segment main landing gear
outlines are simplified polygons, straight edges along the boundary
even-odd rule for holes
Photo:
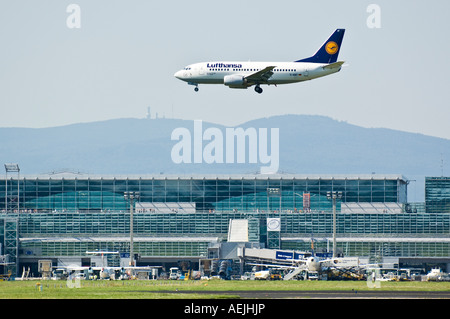
[[[260,94],[264,91],[263,90],[260,86],[261,85],[256,85],[255,87],[255,91]]]

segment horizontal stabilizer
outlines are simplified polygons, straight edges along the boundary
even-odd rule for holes
[[[327,65],[323,67],[324,70],[331,69],[341,68],[341,66],[346,62],[344,61],[341,61],[333,63]]]

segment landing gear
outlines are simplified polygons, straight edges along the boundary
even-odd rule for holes
[[[189,85],[191,85],[195,86],[194,91],[197,92],[199,91],[198,84],[193,82],[188,82]]]
[[[255,86],[255,91],[260,94],[263,92],[263,89],[258,85]]]

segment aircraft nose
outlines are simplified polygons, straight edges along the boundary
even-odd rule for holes
[[[174,75],[174,77],[176,77],[178,79],[182,79],[183,75],[182,77],[182,70],[177,71]]]

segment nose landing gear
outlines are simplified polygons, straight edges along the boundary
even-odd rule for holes
[[[199,83],[188,82],[189,85],[191,85],[195,86],[194,91],[197,92],[199,91],[198,84]]]

